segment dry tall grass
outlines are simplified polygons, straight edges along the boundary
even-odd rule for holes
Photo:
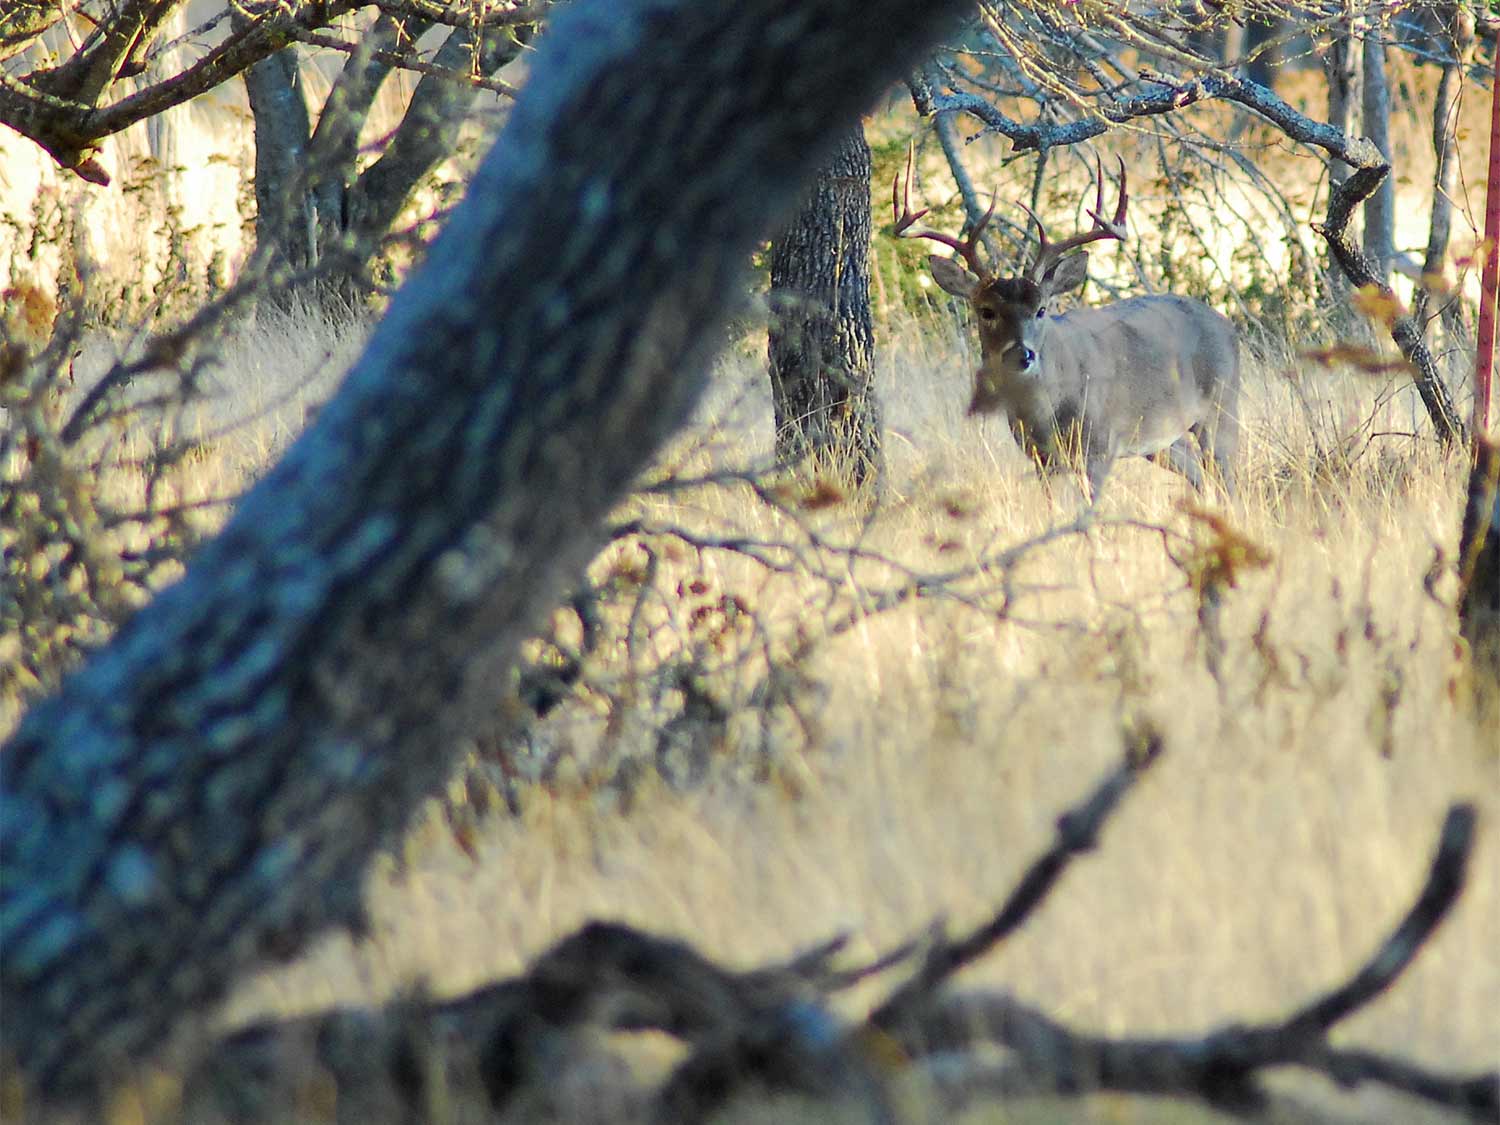
[[[1109,1033],[1183,1032],[1286,1012],[1352,970],[1385,934],[1418,888],[1444,807],[1458,797],[1479,803],[1483,829],[1469,888],[1454,915],[1395,990],[1349,1022],[1341,1036],[1448,1069],[1493,1066],[1500,1051],[1500,843],[1500,729],[1482,729],[1466,706],[1450,602],[1463,466],[1414,436],[1407,395],[1302,365],[1291,352],[1250,363],[1244,485],[1227,518],[1272,558],[1226,594],[1220,676],[1209,675],[1194,594],[1165,547],[1186,553],[1185,482],[1145,461],[1121,465],[1109,482],[1098,527],[1037,549],[1016,572],[1008,616],[952,600],[920,601],[868,617],[813,648],[806,727],[776,735],[781,752],[768,785],[726,770],[683,792],[648,777],[624,804],[590,782],[602,755],[632,752],[598,715],[565,707],[542,724],[564,729],[566,767],[520,789],[521,813],[480,817],[458,842],[435,811],[371,880],[375,934],[360,943],[332,936],[292,968],[250,981],[227,1007],[227,1022],[375,1001],[416,986],[452,993],[509,973],[586,918],[611,917],[687,938],[728,962],[764,961],[847,929],[867,951],[889,947],[939,915],[964,925],[988,911],[1050,835],[1052,818],[1117,758],[1122,715],[1147,713],[1165,730],[1169,754],[1107,830],[1103,850],[1078,865],[1028,928],[975,971],[1081,1027]],[[1080,497],[1069,481],[1038,482],[1000,425],[960,417],[971,356],[957,325],[921,318],[889,331],[879,377],[889,425],[890,491],[875,516],[839,505],[801,514],[817,531],[920,571],[949,568],[1073,519]],[[244,483],[294,432],[353,338],[280,322],[230,347],[200,469],[213,493]],[[753,462],[769,450],[769,409],[753,349],[720,365],[688,464]],[[740,596],[769,628],[827,621],[826,582],[767,573],[735,555],[711,555],[697,577]],[[785,537],[787,519],[733,487],[641,502],[654,519]],[[1162,1120],[1160,1106],[1112,1101],[1063,1108],[1055,1119]],[[1368,1096],[1339,1102],[1357,1120],[1420,1120],[1411,1106]],[[714,753],[731,760],[759,721],[732,715]],[[847,588],[886,574],[876,563],[854,564]],[[323,376],[272,385],[264,372],[313,371]]]

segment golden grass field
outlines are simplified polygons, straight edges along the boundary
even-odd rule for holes
[[[649,778],[623,803],[600,780],[606,759],[642,752],[652,732],[565,707],[542,723],[567,760],[544,780],[522,786],[520,815],[495,812],[469,820],[461,843],[436,806],[372,878],[373,937],[330,937],[293,966],[246,982],[226,1009],[229,1024],[383,999],[418,988],[446,995],[522,970],[533,956],[589,918],[614,918],[687,939],[733,965],[770,961],[844,930],[860,955],[887,949],[942,916],[957,928],[983,918],[1051,837],[1053,819],[1119,759],[1123,717],[1149,716],[1164,733],[1168,752],[1026,928],[962,980],[1011,989],[1080,1029],[1111,1034],[1197,1034],[1229,1021],[1276,1018],[1347,977],[1389,931],[1418,891],[1446,805],[1460,799],[1478,803],[1482,828],[1468,888],[1453,915],[1397,987],[1343,1025],[1337,1041],[1381,1048],[1445,1070],[1479,1070],[1500,1060],[1500,726],[1473,717],[1455,647],[1453,565],[1464,465],[1419,438],[1366,435],[1413,428],[1407,395],[1282,354],[1248,362],[1242,490],[1225,517],[1271,558],[1226,594],[1220,679],[1207,672],[1193,594],[1163,545],[1186,554],[1185,481],[1143,460],[1117,466],[1093,530],[1040,547],[1018,568],[1009,616],[996,617],[993,584],[970,583],[973,605],[937,598],[874,614],[813,647],[807,730],[783,722],[770,785],[728,768],[685,791]],[[639,501],[652,520],[792,540],[810,530],[924,574],[953,569],[1075,519],[1081,497],[1066,478],[1044,487],[1016,452],[1002,423],[961,418],[971,357],[959,323],[944,314],[909,317],[884,333],[878,377],[888,424],[889,489],[874,515],[850,505],[775,513],[736,488]],[[227,340],[217,400],[194,422],[207,436],[192,484],[205,495],[231,494],[282,448],[358,347],[359,329],[283,320]],[[719,364],[682,466],[762,461],[771,441],[759,357],[749,344]],[[820,631],[835,617],[827,578],[771,576],[740,558],[709,553],[691,572],[716,590],[737,592],[768,629]],[[1141,1100],[989,1106],[965,1118],[986,1121],[1204,1121],[1209,1115]],[[1426,1121],[1415,1105],[1376,1095],[1335,1095],[1308,1082],[1300,1089],[1343,1121]],[[842,591],[890,586],[890,566],[866,561],[848,569]],[[824,1111],[777,1104],[735,1110],[753,1120],[820,1119]],[[714,753],[731,762],[751,738],[735,715]],[[913,1120],[948,1119],[916,1090]],[[589,1115],[611,1121],[615,1102]]]

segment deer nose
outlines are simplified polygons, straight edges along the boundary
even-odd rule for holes
[[[1033,350],[1028,347],[1022,347],[1020,357],[1020,369],[1023,371],[1029,370],[1035,362],[1035,354]]]

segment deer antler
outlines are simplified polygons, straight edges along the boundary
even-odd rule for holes
[[[1106,222],[1100,217],[1104,209],[1102,167],[1096,163],[1096,206],[1088,212],[1095,224],[1090,230],[1055,243],[1050,242],[1041,219],[1022,202],[1022,207],[1038,226],[1039,244],[1035,259],[1027,271],[1027,277],[1038,282],[1046,275],[1050,267],[1071,251],[1090,242],[1103,239],[1124,240],[1126,211],[1128,200],[1128,188],[1123,158],[1117,158],[1119,162],[1120,194],[1113,220]]]
[[[993,198],[989,209],[974,226],[968,239],[964,240],[925,228],[908,232],[911,227],[930,211],[927,207],[915,213],[911,211],[909,198],[913,175],[913,151],[910,145],[904,174],[899,173],[893,181],[892,196],[893,217],[896,237],[920,237],[938,242],[955,250],[963,259],[973,273],[983,281],[991,280],[992,274],[982,262],[979,251],[981,236],[994,212],[996,204]]]

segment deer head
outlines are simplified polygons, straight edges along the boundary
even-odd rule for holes
[[[1021,204],[1038,228],[1040,243],[1030,263],[1019,276],[999,277],[986,268],[979,253],[980,239],[994,211],[994,203],[964,240],[925,229],[911,229],[928,211],[911,212],[909,198],[913,162],[909,151],[905,173],[893,183],[893,211],[897,236],[930,238],[957,251],[964,264],[935,254],[928,261],[934,278],[945,291],[970,302],[980,336],[982,361],[977,373],[969,413],[1012,411],[1033,399],[1046,370],[1046,342],[1053,299],[1080,286],[1087,277],[1088,254],[1078,248],[1101,239],[1123,240],[1128,199],[1125,169],[1120,161],[1120,194],[1115,214],[1108,223],[1100,217],[1104,207],[1102,168],[1096,172],[1096,204],[1089,214],[1095,223],[1091,229],[1058,242],[1051,241],[1040,218]]]

